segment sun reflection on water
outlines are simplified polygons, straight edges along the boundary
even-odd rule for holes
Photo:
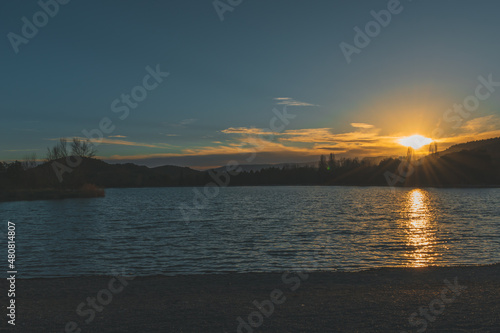
[[[408,251],[406,255],[409,259],[408,266],[417,267],[422,267],[431,265],[436,259],[436,233],[433,224],[433,214],[429,208],[429,196],[427,192],[420,189],[415,189],[407,193],[404,211],[407,213],[405,226],[405,230],[407,241]]]

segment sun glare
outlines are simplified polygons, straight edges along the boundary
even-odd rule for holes
[[[407,147],[411,147],[414,149],[418,149],[433,142],[433,140],[429,138],[427,138],[421,135],[412,135],[412,136],[401,138],[398,142],[402,145]]]

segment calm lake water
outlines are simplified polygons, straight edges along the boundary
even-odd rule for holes
[[[480,264],[500,263],[500,189],[392,189],[379,187],[240,187],[220,188],[217,196],[204,202],[195,193],[204,188],[177,188],[107,189],[105,198],[48,201],[0,203],[2,246],[6,250],[7,219],[16,223],[18,277],[51,277],[125,273],[144,275],[164,274],[168,275],[233,272],[282,271],[289,269],[331,270],[352,271],[375,267]],[[184,215],[189,215],[191,222],[186,224],[180,204],[185,204]],[[196,197],[199,209],[187,209]]]

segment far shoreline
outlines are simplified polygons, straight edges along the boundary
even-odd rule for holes
[[[5,202],[34,201],[49,201],[70,199],[99,198],[105,197],[105,190],[110,189],[152,189],[175,188],[202,188],[205,186],[163,186],[155,187],[147,186],[145,187],[110,187],[96,188],[91,190],[75,189],[34,189],[6,190],[0,192],[0,203]],[[373,185],[341,185],[295,184],[277,185],[238,185],[218,186],[221,187],[235,188],[252,187],[339,187],[362,188],[371,188],[408,189],[493,189],[500,188],[500,185],[473,185],[451,186],[397,186],[393,187],[389,186]]]

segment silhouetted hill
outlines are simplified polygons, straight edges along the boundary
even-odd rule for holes
[[[145,187],[168,186],[183,186],[194,185],[203,183],[205,173],[191,169],[187,167],[165,166],[154,168],[149,168],[145,166],[139,166],[131,163],[125,164],[110,164],[94,158],[83,158],[78,166],[71,167],[64,158],[42,164],[32,169],[23,170],[21,164],[13,164],[4,172],[0,174],[0,189],[29,189],[52,188],[63,188],[70,189],[79,188],[86,184],[92,184],[101,187]],[[63,178],[60,183],[57,173]]]
[[[413,175],[409,177],[405,183],[408,186],[428,186],[449,187],[472,186],[496,186],[500,185],[500,170],[491,155],[485,150],[481,149],[475,150],[464,150],[452,152],[438,156],[431,156],[424,158],[421,165],[417,166]]]
[[[95,159],[84,159],[83,163],[75,170],[75,174],[67,174],[68,181],[83,181],[103,187],[151,187],[174,186],[183,186],[194,185],[200,183],[204,177],[204,173],[187,167],[169,166],[164,166],[152,168],[144,166],[139,166],[131,163],[123,164],[111,164]]]
[[[443,151],[439,153],[439,156],[443,156],[449,154],[459,152],[463,150],[482,150],[486,152],[494,159],[500,159],[500,137],[490,139],[473,141],[465,143],[454,145]]]
[[[264,169],[275,168],[280,168],[280,169],[284,168],[307,167],[317,167],[317,161],[310,161],[312,162],[298,163],[290,163],[268,164],[243,164],[238,166],[239,170],[247,172],[254,171],[254,172],[259,171]],[[210,170],[214,171],[223,171],[227,168],[224,166],[216,168]]]

